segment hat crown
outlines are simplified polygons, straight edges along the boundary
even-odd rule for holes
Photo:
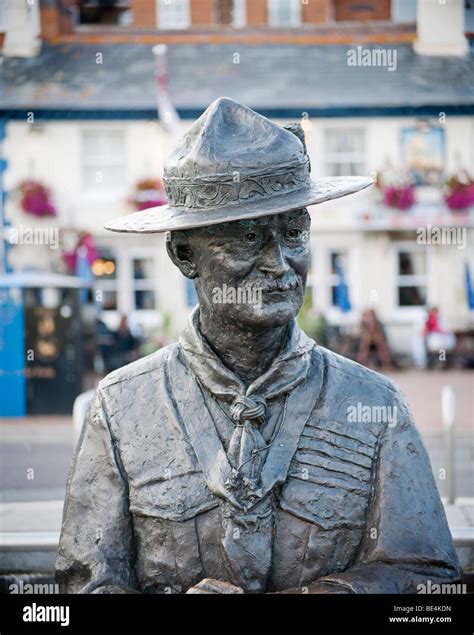
[[[296,135],[230,98],[222,97],[213,102],[173,148],[165,160],[164,179],[166,191],[171,203],[189,208],[207,206],[221,203],[224,188],[228,202],[258,196],[259,190],[263,196],[282,189],[293,189],[304,186],[309,181],[309,161],[303,144]]]
[[[165,177],[191,177],[209,176],[231,172],[233,168],[249,172],[263,168],[279,167],[291,163],[302,163],[306,159],[303,145],[295,135],[241,104],[230,98],[222,97],[212,103],[181,139],[168,155],[165,162]]]

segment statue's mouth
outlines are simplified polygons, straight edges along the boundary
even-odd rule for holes
[[[297,280],[287,282],[283,283],[276,283],[270,286],[264,287],[262,289],[263,292],[268,293],[285,293],[296,289],[299,285]]]

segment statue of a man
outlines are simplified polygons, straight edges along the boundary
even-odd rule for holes
[[[107,228],[117,231],[144,232],[168,231],[168,254],[180,271],[194,282],[199,302],[178,342],[110,374],[100,384],[86,420],[69,479],[56,573],[63,592],[222,593],[236,592],[383,593],[416,592],[417,585],[426,581],[447,582],[459,577],[459,565],[427,455],[402,394],[388,379],[317,345],[299,329],[294,319],[302,306],[310,260],[310,217],[305,207],[358,191],[372,183],[368,178],[311,179],[303,132],[299,126],[281,127],[231,99],[220,98],[195,122],[165,161],[165,183],[170,204],[113,221]]]

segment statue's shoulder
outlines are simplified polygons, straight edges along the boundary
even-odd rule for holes
[[[146,381],[146,376],[150,375],[150,381],[159,382],[164,375],[166,367],[169,361],[176,353],[178,345],[177,342],[164,347],[157,351],[109,373],[100,383],[100,388],[104,390],[108,390],[119,384],[134,384],[137,379],[141,382]]]
[[[347,386],[356,384],[360,386],[366,385],[371,387],[371,392],[376,392],[388,398],[398,397],[401,394],[399,388],[387,377],[377,372],[367,368],[354,361],[318,345],[314,348],[323,358],[326,371],[329,380],[327,383],[337,389]]]

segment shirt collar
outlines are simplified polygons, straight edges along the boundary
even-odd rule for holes
[[[199,327],[199,306],[193,310],[186,327],[179,339],[181,349],[187,363],[194,374],[205,388],[214,395],[226,401],[233,401],[236,397],[244,394],[249,396],[257,393],[268,400],[289,392],[303,381],[307,375],[310,363],[310,352],[315,345],[314,341],[307,337],[299,328],[295,320],[289,323],[289,334],[285,345],[276,357],[267,371],[257,379],[246,389],[242,381],[228,368],[221,361],[201,333]]]

